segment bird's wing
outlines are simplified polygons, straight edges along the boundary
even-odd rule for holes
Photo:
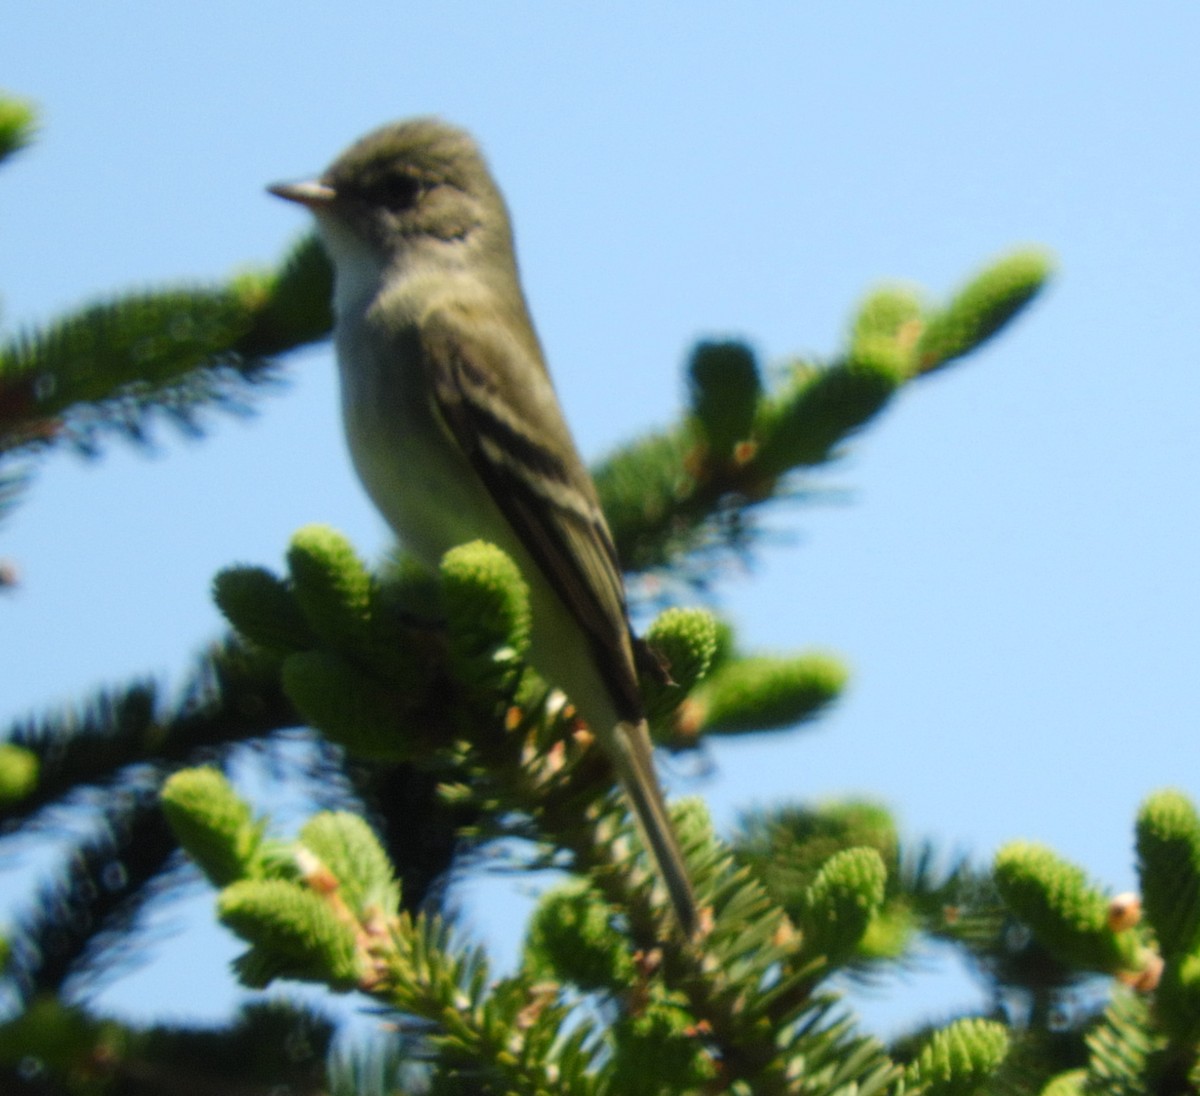
[[[575,448],[539,352],[509,336],[510,325],[445,308],[425,318],[421,326],[421,358],[437,412],[516,534],[585,633],[621,719],[640,720],[643,706],[636,680],[623,584],[617,555],[590,476]]]

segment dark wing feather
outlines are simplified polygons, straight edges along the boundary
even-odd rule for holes
[[[437,411],[512,528],[581,627],[621,718],[637,722],[642,714],[619,562],[591,480],[567,429],[540,356],[514,371],[512,356],[537,353],[504,335],[504,325],[463,319],[447,309],[427,318],[422,325],[422,360]],[[537,422],[540,438],[530,438],[523,427]],[[515,383],[516,376],[531,383]]]

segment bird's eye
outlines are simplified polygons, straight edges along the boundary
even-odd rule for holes
[[[372,196],[376,201],[390,209],[397,212],[411,208],[416,202],[422,190],[422,185],[419,180],[407,175],[393,175],[381,180],[372,188],[373,192]]]

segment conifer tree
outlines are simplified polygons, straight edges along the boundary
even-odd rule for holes
[[[810,1096],[1200,1092],[1200,941],[1200,815],[1179,792],[1152,795],[1134,822],[1142,895],[1111,896],[1048,848],[1023,842],[1003,848],[993,863],[943,866],[934,849],[902,843],[886,810],[868,803],[789,805],[748,815],[734,834],[717,835],[700,801],[678,803],[674,814],[702,910],[702,932],[681,940],[604,761],[567,703],[526,665],[529,601],[514,564],[488,543],[460,545],[430,577],[396,559],[372,569],[336,530],[310,526],[292,536],[283,571],[240,565],[215,576],[214,594],[232,629],[209,650],[178,699],[140,681],[7,728],[0,743],[0,841],[34,833],[49,810],[103,786],[90,828],[7,932],[0,1025],[0,1091],[18,1093],[800,1093]],[[594,471],[621,556],[631,573],[665,572],[682,588],[711,585],[722,553],[753,553],[759,514],[786,501],[798,473],[833,461],[901,387],[965,359],[1033,300],[1050,273],[1044,254],[1022,250],[991,263],[943,303],[895,287],[871,292],[856,310],[845,346],[827,361],[795,360],[770,375],[745,344],[701,343],[688,360],[689,402],[679,421],[618,451]],[[293,349],[328,334],[329,266],[308,239],[272,270],[209,286],[118,296],[0,344],[0,488],[9,522],[35,463],[59,447],[98,451],[111,433],[136,439],[163,412],[193,430],[204,408],[246,403]],[[369,995],[396,1033],[373,1050],[329,1060],[331,1022],[307,1008],[249,1007],[221,1030],[121,1026],[89,1005],[87,987],[135,937],[138,909],[198,868],[214,889],[216,915],[246,943],[236,974],[250,988],[290,979]],[[762,656],[747,648],[728,623],[694,607],[666,606],[647,631],[644,691],[659,746],[687,753],[708,736],[789,731],[837,699],[846,670],[827,655]],[[958,947],[992,989],[988,1009],[884,1043],[859,1027],[837,992],[835,978],[900,965],[923,935]],[[445,878],[467,851],[518,838],[529,860],[569,873],[533,910],[517,970],[500,977],[442,909]],[[280,833],[228,778],[231,750],[305,727],[328,800],[291,836]],[[11,99],[0,103],[0,159],[30,141],[33,112]]]

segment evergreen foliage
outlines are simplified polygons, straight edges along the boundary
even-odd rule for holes
[[[281,574],[262,566],[233,566],[216,577],[213,593],[235,634],[211,646],[178,697],[140,681],[8,728],[0,745],[0,815],[6,840],[40,833],[52,812],[71,809],[90,822],[7,933],[0,1026],[0,1090],[9,1093],[174,1093],[184,1072],[191,1092],[718,1093],[842,1096],[1090,1093],[1167,1094],[1200,1092],[1200,815],[1182,794],[1153,795],[1135,820],[1142,896],[1110,896],[1048,848],[1010,844],[990,867],[942,864],[934,849],[906,846],[886,810],[866,802],[783,807],[748,815],[734,834],[719,837],[698,800],[672,808],[702,912],[701,932],[682,940],[604,760],[569,705],[527,666],[530,604],[514,564],[491,544],[461,545],[431,577],[402,561],[370,568],[335,530],[311,526],[294,534]],[[1022,312],[1050,274],[1046,256],[1027,250],[995,261],[942,304],[899,286],[870,292],[851,319],[845,347],[828,361],[793,361],[772,372],[741,342],[703,342],[688,361],[689,403],[678,422],[609,456],[595,476],[626,566],[709,588],[726,553],[753,551],[759,512],[796,493],[805,471],[834,460],[902,387],[964,358]],[[0,490],[11,505],[35,460],[63,441],[91,453],[110,432],[141,440],[161,413],[194,430],[208,407],[242,408],[289,350],[325,336],[330,326],[328,264],[306,239],[271,272],[106,300],[0,344]],[[332,1025],[295,1004],[249,1009],[224,1029],[131,1028],[90,1006],[88,989],[128,960],[146,902],[179,889],[185,870],[180,847],[217,892],[217,916],[246,944],[236,972],[248,987],[295,979],[362,994],[389,1016],[395,1035],[380,1048],[327,1056]],[[847,672],[831,655],[747,652],[729,625],[705,610],[667,606],[646,631],[639,665],[656,739],[673,752],[695,751],[705,736],[793,729],[837,701]],[[840,1002],[843,982],[905,963],[922,936],[952,943],[986,980],[992,1008],[882,1044]],[[498,977],[444,909],[444,881],[474,849],[512,838],[521,866],[563,868],[571,877],[540,896],[515,971]],[[303,739],[317,808],[292,838],[256,810],[228,775],[238,748],[270,750],[285,739]],[[36,120],[28,105],[0,100],[0,160],[30,142]]]

